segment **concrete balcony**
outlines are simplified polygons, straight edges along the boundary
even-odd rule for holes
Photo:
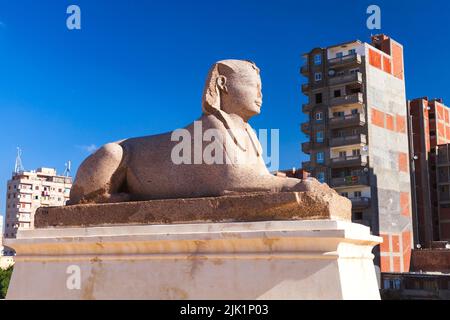
[[[304,83],[306,84],[302,84],[301,89],[302,93],[307,95],[309,90],[310,90],[310,88],[309,83]]]
[[[339,187],[344,187],[362,185],[369,185],[369,179],[367,174],[362,174],[364,175],[357,175],[342,177],[336,178],[332,178],[330,182],[330,186],[334,188]]]
[[[309,122],[304,122],[306,123],[302,123],[301,126],[301,131],[306,134],[309,135],[310,133],[310,126]]]
[[[16,189],[20,191],[20,193],[32,194],[34,192],[32,188],[22,188],[19,187]]]
[[[352,209],[364,209],[370,207],[370,200],[372,200],[368,197],[359,197],[355,198],[350,198],[350,199],[352,203]]]
[[[362,134],[357,134],[359,135],[355,135],[340,137],[332,138],[330,141],[330,147],[335,147],[349,145],[362,144],[366,144],[367,142],[366,135]]]
[[[306,161],[302,162],[302,168],[305,169],[309,168],[311,166],[311,162],[309,161]]]
[[[341,76],[337,76],[329,79],[329,84],[330,86],[337,85],[351,84],[356,83],[361,84],[362,82],[362,73],[360,72],[350,74]]]
[[[309,68],[308,64],[305,65],[300,68],[300,73],[305,76],[307,76],[309,72]]]
[[[329,119],[329,125],[331,129],[359,126],[364,126],[366,122],[365,115],[360,113],[356,113],[358,114],[353,114],[347,115],[340,117],[333,117]]]
[[[347,55],[340,57],[333,58],[328,60],[328,65],[331,67],[345,66],[356,65],[360,65],[362,61],[361,55],[357,54],[349,54],[351,55]]]
[[[330,166],[333,168],[341,168],[348,167],[361,166],[365,166],[367,163],[367,156],[358,155],[352,156],[347,156],[332,158],[330,160]]]
[[[312,109],[312,104],[308,103],[304,103],[306,104],[302,104],[302,112],[305,113],[309,113]]]
[[[303,143],[302,143],[301,147],[303,152],[307,154],[309,154],[311,150],[311,143],[309,142],[305,142]]]
[[[336,106],[353,105],[362,105],[364,101],[363,96],[364,95],[360,92],[357,93],[333,98],[330,99],[330,106],[332,107]]]

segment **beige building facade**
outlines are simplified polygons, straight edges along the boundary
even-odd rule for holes
[[[64,206],[69,198],[73,178],[64,176],[58,175],[55,169],[49,168],[38,168],[37,170],[14,173],[11,179],[7,182],[6,209],[3,234],[5,238],[15,238],[19,229],[32,229],[34,222],[34,216],[36,209],[42,206]],[[5,248],[5,255],[11,255],[14,253]]]

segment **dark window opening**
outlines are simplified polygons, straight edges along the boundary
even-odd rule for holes
[[[317,93],[316,95],[315,93],[315,98],[316,104],[322,103],[322,93]]]
[[[353,215],[353,220],[363,220],[363,213],[361,212],[354,212]]]

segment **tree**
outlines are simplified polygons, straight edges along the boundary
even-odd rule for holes
[[[11,276],[13,271],[13,266],[10,266],[8,269],[4,270],[0,269],[0,299],[5,299]]]

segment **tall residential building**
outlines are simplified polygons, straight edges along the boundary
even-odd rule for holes
[[[15,238],[18,229],[26,229],[33,228],[34,222],[34,215],[37,208],[43,206],[63,206],[69,198],[70,191],[72,184],[72,178],[64,176],[57,175],[56,170],[49,168],[40,168],[34,171],[21,171],[13,174],[12,178],[7,183],[6,209],[4,232],[4,238]]]
[[[415,242],[424,247],[430,247],[432,241],[445,240],[450,240],[450,164],[449,144],[450,140],[450,109],[444,105],[442,99],[430,99],[424,97],[414,99],[408,102],[408,111],[411,121],[410,139],[412,143],[412,152],[414,156],[414,165],[412,169],[413,186],[412,193],[416,197]]]
[[[310,155],[310,161],[303,163],[303,167],[320,181],[328,183],[334,189],[352,201],[352,221],[370,226],[373,234],[383,236],[384,242],[375,251],[375,262],[383,272],[398,271],[408,271],[412,244],[411,190],[409,170],[409,158],[406,112],[406,101],[404,75],[403,46],[386,35],[377,35],[372,37],[370,44],[357,40],[322,48],[316,48],[304,55],[306,63],[301,69],[301,74],[308,78],[308,82],[302,86],[302,91],[310,100],[302,106],[302,111],[308,115],[308,122],[302,124],[301,130],[309,136],[309,141],[302,144],[302,151]]]

